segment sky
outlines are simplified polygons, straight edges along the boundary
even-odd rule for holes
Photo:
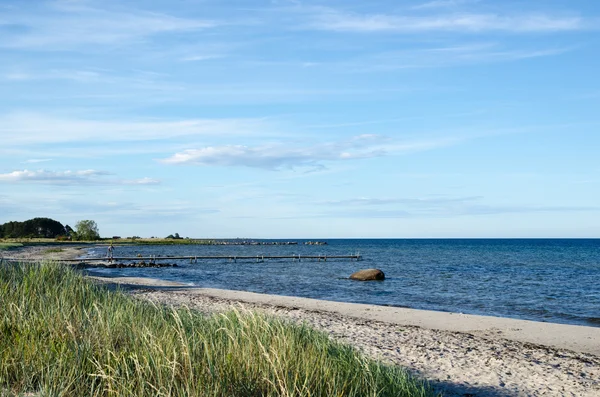
[[[0,0],[0,223],[46,216],[72,226],[81,219],[96,220],[101,236],[164,236],[175,233],[196,238],[317,238],[600,237],[600,2],[593,0],[414,0],[410,1],[198,0]]]

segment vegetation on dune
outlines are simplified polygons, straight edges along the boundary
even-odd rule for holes
[[[298,326],[251,313],[232,312],[208,317],[186,309],[170,309],[139,301],[120,292],[111,292],[88,281],[75,271],[52,263],[39,265],[13,265],[0,268],[0,392],[17,394],[33,392],[53,396],[193,396],[427,396],[431,394],[423,384],[411,378],[400,368],[387,366],[364,358],[352,348],[332,341],[324,334],[304,326]]]
[[[23,244],[10,242],[11,243],[0,243],[0,251],[5,250],[21,247],[23,246]]]

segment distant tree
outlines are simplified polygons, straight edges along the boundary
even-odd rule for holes
[[[7,238],[55,238],[64,234],[64,226],[59,222],[49,218],[34,218],[23,222],[12,221],[0,226],[1,226],[0,237]]]
[[[24,222],[25,235],[38,238],[55,238],[63,234],[65,229],[63,225],[59,222],[49,218],[34,218]]]
[[[24,222],[11,221],[3,224],[3,232],[4,238],[16,238],[25,237]]]
[[[76,237],[76,233],[75,230],[68,225],[66,225],[65,228],[65,233],[68,238],[74,238]]]
[[[95,221],[91,220],[81,220],[75,225],[76,233],[77,240],[85,240],[87,241],[92,240],[96,240],[100,239],[99,230],[98,232],[98,227]]]

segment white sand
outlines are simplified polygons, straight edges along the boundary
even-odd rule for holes
[[[555,324],[500,318],[345,303],[213,289],[191,288],[182,284],[153,279],[129,278],[111,278],[90,275],[94,279],[104,282],[121,284],[137,297],[169,305],[185,305],[205,313],[212,313],[228,310],[235,306],[283,317],[295,322],[304,322],[358,348],[371,357],[405,367],[412,372],[429,380],[434,387],[449,396],[600,396],[600,328]]]

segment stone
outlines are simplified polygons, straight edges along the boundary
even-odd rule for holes
[[[353,280],[364,281],[384,280],[386,278],[382,270],[376,269],[363,269],[353,273],[349,278]]]

